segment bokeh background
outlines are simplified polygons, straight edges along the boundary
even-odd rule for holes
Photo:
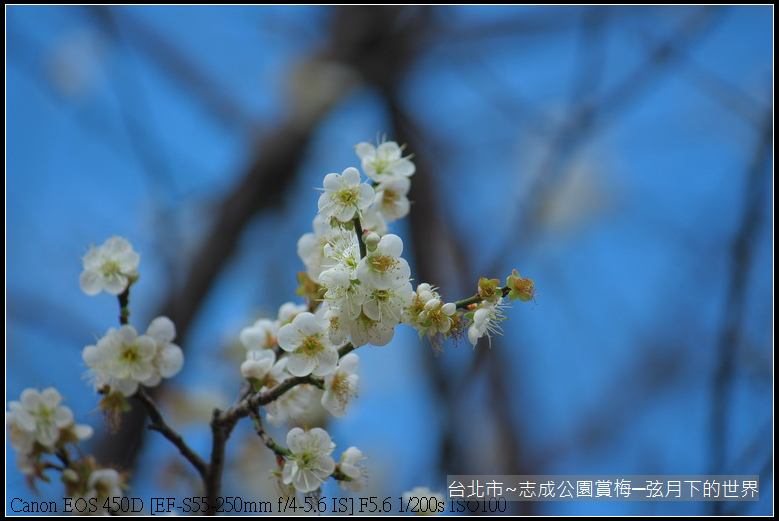
[[[437,284],[448,301],[473,295],[479,276],[504,278],[515,268],[536,281],[537,302],[513,305],[501,336],[477,346],[447,344],[440,357],[411,330],[400,327],[390,346],[360,349],[361,392],[345,418],[324,423],[341,451],[354,444],[369,456],[370,486],[356,496],[396,497],[418,485],[445,493],[447,474],[760,474],[761,500],[755,503],[514,503],[511,512],[530,514],[771,514],[773,497],[773,7],[138,7],[10,6],[6,13],[6,404],[27,387],[57,387],[80,421],[97,429],[86,449],[132,472],[130,497],[199,495],[197,476],[163,438],[143,428],[143,417],[128,415],[118,435],[107,434],[91,388],[82,379],[81,349],[118,323],[114,296],[88,297],[79,291],[80,255],[114,234],[127,237],[141,254],[140,281],[133,287],[131,323],[141,330],[163,312],[174,320],[186,358],[183,371],[156,392],[165,412],[195,450],[205,456],[210,448],[209,411],[232,404],[240,388],[238,332],[296,296],[296,240],[310,229],[323,176],[359,164],[351,146],[383,135],[406,144],[419,169],[412,182],[412,216],[392,228],[403,238],[414,278]],[[274,461],[244,420],[232,434],[223,491],[246,500],[276,500],[268,472]],[[6,442],[6,497],[34,498],[14,464],[15,454]],[[63,490],[56,483],[40,487],[40,499],[60,499]],[[329,482],[322,495],[342,494]],[[271,433],[283,442],[285,429]]]

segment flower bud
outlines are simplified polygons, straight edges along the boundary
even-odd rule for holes
[[[363,237],[363,241],[367,248],[368,252],[374,252],[376,249],[381,239],[381,238],[377,233],[373,232],[367,232]]]
[[[483,300],[495,303],[503,296],[500,286],[500,281],[497,279],[488,279],[483,277],[479,279],[478,286],[478,295]]]

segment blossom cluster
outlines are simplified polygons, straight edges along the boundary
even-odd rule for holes
[[[11,410],[6,412],[6,423],[8,430],[8,438],[12,446],[17,452],[17,464],[25,474],[36,475],[40,472],[39,458],[44,453],[53,453],[68,443],[73,443],[90,438],[94,432],[90,426],[75,424],[73,412],[66,406],[61,405],[62,397],[54,387],[48,387],[41,392],[32,388],[25,389],[22,393],[19,401],[11,401],[7,406]]]
[[[324,481],[335,473],[340,474],[339,483],[342,488],[358,492],[364,484],[365,474],[360,464],[365,459],[361,451],[355,447],[351,447],[343,453],[340,461],[337,465],[331,455],[336,447],[328,433],[324,429],[316,428],[306,431],[297,427],[290,430],[287,436],[287,444],[291,453],[283,466],[282,475],[283,483],[293,485],[297,491],[306,493],[317,490]]]
[[[507,301],[535,299],[534,283],[514,270],[503,287],[498,279],[480,278],[475,296],[448,303],[433,285],[422,282],[413,287],[409,263],[403,257],[403,239],[388,231],[391,223],[409,214],[410,177],[417,171],[414,164],[398,143],[385,141],[377,144],[360,143],[354,147],[362,171],[355,167],[324,176],[312,232],[302,235],[296,248],[306,270],[297,277],[301,285],[297,294],[306,298],[306,304],[284,303],[273,318],[262,318],[240,332],[240,341],[247,350],[239,372],[246,382],[237,406],[223,413],[215,410],[212,422],[214,432],[228,433],[237,420],[249,414],[262,441],[277,454],[277,475],[284,490],[314,495],[330,476],[343,488],[357,493],[366,485],[365,455],[356,446],[346,449],[337,463],[333,456],[336,445],[324,428],[302,429],[312,411],[324,409],[336,418],[344,415],[351,399],[357,396],[359,356],[352,351],[364,345],[384,346],[392,340],[396,326],[402,323],[412,326],[437,349],[445,338],[467,338],[475,348],[480,338],[500,333]],[[164,421],[150,397],[138,389],[152,387],[180,372],[184,359],[182,349],[174,343],[176,327],[168,317],[156,317],[142,335],[128,321],[130,288],[138,279],[140,256],[126,240],[115,236],[85,253],[79,284],[86,294],[95,295],[103,291],[119,297],[120,328],[112,328],[81,352],[88,378],[96,391],[106,396],[99,402],[106,412],[118,414],[129,405],[124,399],[138,393],[139,400],[150,410],[154,424],[199,471],[206,465]],[[71,459],[64,445],[91,437],[92,428],[74,423],[71,410],[59,404],[63,398],[51,387],[42,392],[27,388],[19,401],[10,402],[6,417],[11,445],[19,452],[18,465],[29,476],[39,478],[47,468],[60,469],[68,496],[90,498],[121,496],[122,476],[114,469],[99,469],[92,458]],[[285,447],[276,444],[263,429],[260,406],[267,421],[275,426],[290,424]],[[56,454],[63,465],[42,462],[41,454]]]
[[[86,346],[82,353],[82,358],[90,370],[89,375],[96,391],[107,392],[118,392],[125,396],[131,396],[137,391],[139,384],[151,387],[158,385],[162,378],[169,378],[178,373],[183,364],[183,353],[180,347],[172,342],[175,337],[175,327],[172,321],[166,317],[158,317],[152,321],[145,334],[139,335],[134,327],[125,324],[119,329],[110,328],[106,334],[93,345]]]
[[[17,452],[16,466],[27,476],[28,482],[34,487],[35,479],[48,480],[44,473],[47,469],[60,468],[67,495],[74,498],[96,499],[95,514],[99,509],[107,497],[122,497],[121,476],[116,470],[108,468],[99,468],[92,458],[72,460],[68,455],[67,446],[91,438],[94,429],[88,425],[75,423],[71,409],[61,404],[62,396],[55,388],[50,387],[40,391],[29,387],[22,392],[19,400],[9,402],[6,414],[6,424],[10,444]],[[56,464],[46,460],[43,456],[55,453],[60,461]]]
[[[308,297],[308,305],[285,304],[279,311],[277,320],[262,319],[242,331],[240,339],[248,351],[240,372],[256,392],[266,392],[293,377],[315,379],[295,386],[265,407],[267,420],[275,425],[300,422],[316,398],[334,416],[343,416],[348,401],[356,395],[358,357],[349,351],[365,345],[384,346],[392,340],[396,326],[401,323],[410,324],[437,347],[443,338],[466,336],[475,347],[479,338],[499,333],[507,296],[513,301],[523,288],[522,298],[532,294],[532,281],[515,277],[508,280],[509,287],[501,287],[496,279],[480,279],[477,296],[458,303],[444,301],[435,287],[424,282],[412,288],[410,266],[402,256],[404,247],[402,238],[389,232],[389,224],[409,213],[410,178],[417,169],[396,142],[382,142],[376,146],[364,142],[355,146],[364,176],[354,166],[325,176],[312,229],[298,240],[297,251],[307,271],[299,277],[301,288],[297,294]],[[296,427],[287,436],[291,451],[282,473],[283,482],[302,492],[312,492],[331,474],[353,488],[361,481],[343,479],[349,472],[335,473],[329,437],[321,428],[305,433]],[[356,469],[347,457],[342,464],[343,469]]]
[[[130,396],[136,393],[140,384],[150,387],[158,385],[162,379],[171,377],[179,372],[183,364],[183,353],[180,347],[173,343],[176,334],[173,322],[168,317],[158,317],[151,322],[145,334],[139,335],[134,327],[125,322],[130,310],[126,310],[128,289],[139,277],[137,270],[140,256],[126,239],[114,236],[98,247],[93,246],[83,259],[84,270],[80,277],[81,288],[88,295],[96,295],[102,290],[120,296],[123,324],[119,330],[112,328],[94,345],[86,346],[82,352],[83,361],[89,368],[88,376],[97,391],[104,393],[117,393],[123,396]]]
[[[385,142],[376,147],[368,143],[360,143],[355,148],[364,172],[371,184],[363,182],[357,169],[349,166],[341,175],[333,173],[325,176],[324,191],[319,200],[319,213],[313,221],[313,232],[303,235],[298,243],[298,253],[306,268],[308,277],[323,289],[323,305],[316,311],[327,330],[327,342],[336,347],[350,341],[355,348],[367,344],[383,346],[391,340],[405,307],[410,303],[412,292],[409,263],[402,258],[403,242],[397,235],[387,233],[389,223],[406,215],[409,210],[408,192],[410,185],[409,178],[416,170],[408,157],[402,157],[402,148],[393,142]]]

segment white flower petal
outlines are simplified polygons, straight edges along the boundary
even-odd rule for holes
[[[298,329],[291,323],[283,326],[279,329],[277,340],[281,348],[290,352],[295,350],[300,344],[303,337]]]
[[[355,353],[348,353],[340,359],[338,366],[340,372],[352,373],[356,372],[358,366],[359,360],[359,356]]]
[[[302,452],[305,448],[308,439],[305,435],[305,431],[299,427],[295,427],[288,432],[286,440],[288,448],[294,453],[298,453]]]
[[[287,368],[290,373],[295,376],[308,376],[316,366],[316,362],[310,358],[295,355],[291,355],[287,364]]]
[[[376,155],[381,158],[387,160],[395,160],[401,157],[401,150],[398,144],[393,141],[380,143],[376,151]]]
[[[62,428],[67,426],[74,422],[74,416],[70,408],[64,406],[60,406],[55,409],[53,420],[57,428]]]
[[[127,287],[128,281],[127,277],[123,275],[119,274],[112,274],[108,276],[104,276],[103,281],[103,289],[107,292],[116,295],[123,293]]]
[[[371,158],[375,157],[376,151],[375,147],[371,144],[366,142],[362,142],[354,146],[357,157],[361,159],[368,157]]]
[[[41,403],[41,396],[38,390],[30,388],[26,388],[22,393],[20,397],[20,401],[23,407],[28,411],[32,411],[38,409]]]
[[[167,344],[163,349],[159,359],[159,365],[160,375],[165,378],[169,378],[177,374],[183,366],[184,358],[182,349],[177,344]]]
[[[338,353],[336,349],[332,347],[327,347],[322,352],[317,355],[317,361],[316,366],[312,371],[315,376],[325,376],[331,374],[337,365],[338,359]]]
[[[99,293],[103,287],[103,278],[101,272],[94,270],[89,270],[81,273],[79,280],[80,286],[84,293],[91,296]]]
[[[360,184],[361,178],[359,171],[353,167],[347,167],[343,172],[341,177],[345,185],[352,186],[356,186]]]
[[[160,316],[153,320],[147,329],[146,335],[150,336],[152,338],[158,343],[170,342],[175,338],[176,334],[175,325],[168,317]]]
[[[94,432],[92,427],[88,425],[84,424],[79,424],[74,427],[74,432],[78,440],[82,441],[91,438]]]
[[[323,182],[323,186],[325,190],[334,191],[340,190],[343,186],[343,183],[341,179],[342,176],[336,173],[331,173],[326,175]]]

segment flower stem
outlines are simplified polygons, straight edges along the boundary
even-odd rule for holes
[[[207,473],[207,464],[186,444],[181,435],[168,426],[159,410],[153,400],[146,392],[143,387],[140,386],[134,397],[141,401],[147,409],[151,422],[147,429],[154,430],[159,432],[179,449],[179,451],[195,468],[202,477],[205,477]]]
[[[471,297],[455,302],[456,308],[467,308],[469,305],[480,302],[484,299],[477,293],[477,294]],[[501,288],[502,294],[505,297],[510,291],[510,286],[505,286]]]
[[[367,254],[367,249],[362,237],[363,231],[359,217],[354,217],[353,221],[355,232],[357,235],[358,242],[360,253],[360,258],[365,258]]]
[[[130,285],[129,283],[127,287],[122,293],[118,295],[120,309],[120,313],[119,320],[121,325],[126,325],[130,322],[128,321],[130,314],[129,303]]]
[[[352,343],[348,343],[338,349],[339,358],[341,358],[352,351],[356,349],[353,345]]]
[[[266,446],[278,455],[288,457],[292,454],[289,449],[277,444],[263,428],[258,409],[253,409],[249,414],[254,424],[255,430],[258,435]]]

